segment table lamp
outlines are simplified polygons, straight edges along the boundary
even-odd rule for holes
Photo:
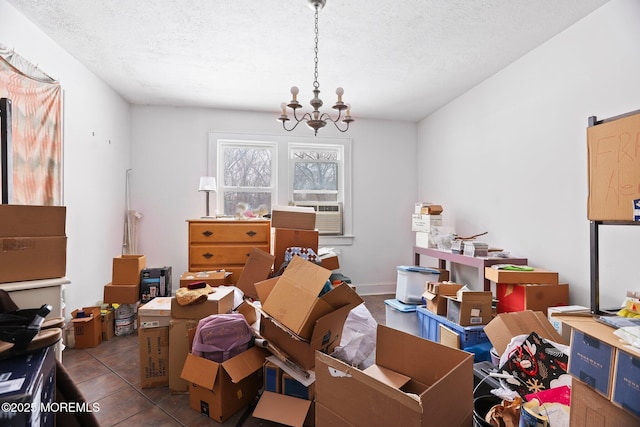
[[[201,218],[215,218],[215,213],[212,217],[210,214],[210,206],[209,193],[217,191],[216,178],[212,177],[205,176],[200,178],[199,191],[206,193],[206,216]]]

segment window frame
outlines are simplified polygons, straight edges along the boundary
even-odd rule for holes
[[[299,147],[323,149],[329,147],[334,148],[339,147],[342,155],[342,160],[339,164],[338,188],[342,193],[338,200],[342,204],[343,216],[343,234],[334,236],[326,235],[320,235],[320,245],[351,245],[353,241],[352,188],[352,139],[343,137],[308,137],[281,135],[230,133],[225,133],[210,131],[208,135],[208,158],[207,165],[208,175],[217,177],[219,191],[216,192],[216,206],[223,206],[223,173],[219,173],[223,168],[222,160],[221,146],[238,145],[275,146],[275,154],[273,158],[273,182],[272,205],[269,209],[276,205],[286,205],[293,200],[293,162],[290,158],[290,147]]]

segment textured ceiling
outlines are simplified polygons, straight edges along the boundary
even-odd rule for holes
[[[307,111],[313,83],[313,11],[304,0],[100,0],[7,0],[79,61],[132,103],[181,106],[195,106],[279,113],[279,103],[290,100],[289,87],[296,84],[300,89],[299,99]],[[602,0],[329,0],[319,16],[319,82],[326,108],[334,103],[336,86],[345,88],[344,101],[352,104],[353,117],[418,121],[608,2]]]

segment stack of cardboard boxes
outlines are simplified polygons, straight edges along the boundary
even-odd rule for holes
[[[569,305],[569,293],[568,284],[559,283],[559,273],[536,268],[530,271],[523,271],[499,269],[499,265],[485,268],[485,277],[496,284],[497,313],[522,311],[527,310],[541,311],[547,314],[548,307],[563,306]]]
[[[117,257],[113,258],[112,267],[112,281],[104,286],[103,302],[115,304],[135,304],[140,301],[140,273],[146,266],[146,257],[143,255],[122,255]]]

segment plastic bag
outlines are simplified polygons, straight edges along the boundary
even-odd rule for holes
[[[373,355],[376,345],[376,338],[377,322],[366,307],[364,302],[350,311],[345,322],[341,338],[340,345],[336,347],[332,355],[333,356],[351,365],[366,368],[365,363]]]

